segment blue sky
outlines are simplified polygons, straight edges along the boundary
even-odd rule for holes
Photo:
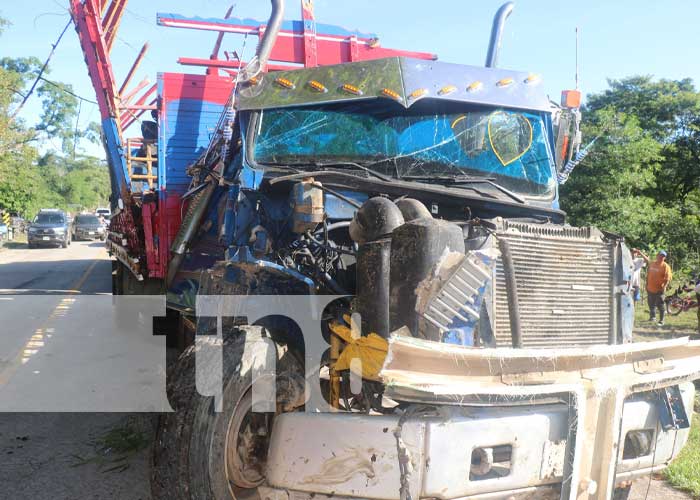
[[[575,26],[580,28],[580,86],[584,93],[597,92],[606,87],[606,79],[641,74],[667,78],[691,77],[697,83],[700,79],[698,24],[700,17],[700,2],[685,0],[652,1],[648,0],[593,0],[574,2],[555,0],[519,0],[506,26],[499,66],[541,74],[552,98],[557,99],[561,89],[574,87]],[[382,46],[437,53],[442,61],[481,65],[484,61],[492,19],[502,0],[443,0],[432,2],[413,0],[316,0],[316,19],[321,22],[379,34]],[[220,18],[234,2],[234,16],[264,19],[269,15],[269,2],[264,0],[130,0],[112,56],[118,80],[124,76],[144,41],[151,40],[151,49],[136,81],[149,74],[153,82],[157,71],[185,71],[176,62],[177,56],[208,57],[215,37],[213,33],[157,27],[155,23],[156,11]],[[68,18],[66,0],[3,0],[0,4],[0,15],[13,23],[0,39],[0,56],[36,56],[43,60]],[[70,29],[52,59],[50,78],[72,84],[78,94],[95,99],[74,29]],[[87,104],[82,109],[81,126],[100,118],[96,106]],[[227,34],[222,49],[240,51],[243,37]],[[286,19],[300,19],[300,0],[288,0]],[[29,123],[40,109],[37,99],[32,99],[22,115]],[[251,42],[246,53],[254,49]],[[192,67],[191,72],[203,71]]]

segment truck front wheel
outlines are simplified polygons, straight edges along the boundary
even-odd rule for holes
[[[195,345],[186,350],[174,366],[168,381],[168,396],[174,411],[160,418],[153,454],[152,494],[154,499],[213,499],[258,498],[257,487],[263,484],[269,440],[275,413],[253,413],[251,360],[262,341],[274,346],[263,328],[250,326],[236,329],[224,334],[223,353],[223,403],[221,412],[216,412],[214,398],[199,395],[195,385]],[[289,408],[303,406],[303,372],[301,364],[291,352],[283,352],[275,345],[275,356],[277,360],[277,408]]]

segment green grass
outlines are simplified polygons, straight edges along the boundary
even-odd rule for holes
[[[700,499],[700,415],[695,415],[688,442],[686,446],[668,468],[665,472],[666,478],[672,486],[680,490],[687,491],[695,497]]]
[[[682,313],[677,316],[672,316],[667,313],[665,317],[665,324],[662,328],[648,321],[649,315],[649,310],[646,304],[635,307],[635,333],[642,334],[646,337],[653,335],[660,337],[668,337],[684,335],[691,335],[698,332],[697,313],[697,309],[692,309]]]
[[[145,432],[132,423],[126,423],[110,430],[94,442],[95,454],[87,457],[76,455],[72,455],[76,462],[72,465],[76,467],[94,463],[101,472],[121,472],[129,468],[132,459],[139,453],[150,445],[150,440]]]

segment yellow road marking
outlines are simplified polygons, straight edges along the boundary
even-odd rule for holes
[[[76,293],[74,292],[80,293],[80,288],[82,287],[92,271],[94,269],[98,262],[97,260],[94,260],[86,270],[80,278],[71,288],[71,292]]]
[[[9,379],[19,366],[26,364],[45,344],[45,339],[52,336],[49,332],[53,332],[54,328],[48,328],[48,325],[53,321],[66,315],[77,299],[68,297],[62,299],[49,315],[36,330],[7,368],[0,373],[0,387],[6,384]],[[99,261],[94,260],[67,293],[75,294],[79,294],[81,288]]]

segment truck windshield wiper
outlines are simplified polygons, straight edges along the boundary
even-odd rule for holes
[[[386,182],[392,182],[394,179],[359,163],[347,161],[331,161],[329,162],[318,162],[308,163],[311,165],[318,168],[325,168],[329,167],[333,168],[340,167],[352,167],[364,171],[377,178]]]
[[[260,163],[260,165],[267,166],[272,166],[282,168],[294,169],[295,171],[299,172],[299,167],[313,167],[317,169],[334,168],[351,167],[357,170],[361,170],[385,182],[392,182],[394,179],[359,163],[348,161],[337,161],[319,162],[307,161],[309,162],[273,163]]]
[[[495,178],[483,177],[455,176],[403,176],[402,180],[409,180],[421,182],[433,183],[449,185],[472,184],[487,184],[510,197],[514,200],[522,204],[525,204],[525,200],[520,196],[495,182]]]

